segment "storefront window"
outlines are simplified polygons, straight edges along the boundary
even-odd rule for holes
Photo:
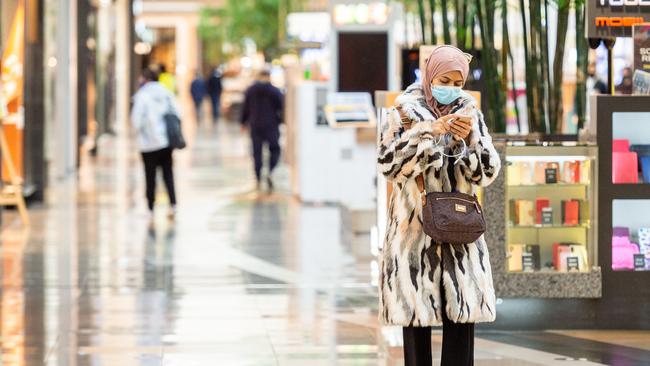
[[[650,183],[650,125],[647,124],[650,119],[650,112],[615,112],[612,117],[613,134],[612,163],[612,182],[616,184],[625,184]]]
[[[635,200],[613,200],[613,217],[612,222],[613,226],[612,241],[612,269],[616,271],[634,270],[641,271],[646,271],[650,270],[650,215],[647,214],[650,210],[650,199],[639,199]]]

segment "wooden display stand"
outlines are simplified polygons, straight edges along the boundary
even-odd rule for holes
[[[0,193],[0,206],[15,206],[18,210],[22,221],[25,226],[29,226],[29,219],[23,194],[23,188],[22,179],[17,173],[14,165],[2,122],[0,120],[0,146],[2,158],[2,163],[8,174],[8,184],[4,184]]]

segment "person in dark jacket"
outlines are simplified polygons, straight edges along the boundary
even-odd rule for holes
[[[203,101],[207,94],[207,84],[200,73],[196,71],[195,77],[191,84],[190,89],[191,96],[195,105],[196,117],[197,122],[201,122],[202,116],[201,109]]]
[[[263,145],[267,143],[270,153],[269,170],[267,178],[268,189],[273,190],[272,172],[278,164],[281,150],[279,143],[279,139],[280,135],[279,126],[282,120],[281,116],[283,111],[284,99],[281,91],[270,83],[270,70],[265,70],[260,73],[258,80],[246,90],[241,120],[243,130],[250,132],[253,148],[254,166],[257,182],[257,188],[261,189],[263,163],[262,158],[262,153]]]
[[[220,116],[220,102],[222,91],[222,73],[218,68],[214,68],[207,81],[207,91],[210,97],[212,109],[213,122],[217,123]]]

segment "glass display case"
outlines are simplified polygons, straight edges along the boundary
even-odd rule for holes
[[[532,146],[514,144],[506,147],[506,216],[506,271],[511,272],[548,272],[552,273],[589,272],[595,263],[596,223],[595,215],[596,205],[596,164],[597,148],[593,146],[583,146],[572,143],[547,144]]]
[[[649,197],[642,192],[633,192],[634,189],[645,188],[650,182],[650,128],[647,124],[650,119],[650,112],[632,111],[618,111],[611,114],[612,173],[611,182],[615,187],[631,187],[631,189],[612,195],[611,250],[612,258],[611,267],[612,271],[650,271],[650,210],[650,199],[636,199],[632,196]]]

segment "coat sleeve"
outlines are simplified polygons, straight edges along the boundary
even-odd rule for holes
[[[382,129],[378,151],[378,163],[379,171],[390,181],[398,182],[414,178],[431,167],[440,168],[443,163],[442,153],[444,148],[435,143],[431,124],[426,122],[416,122],[410,129],[406,130],[402,127],[399,114],[395,108],[390,108],[386,122]]]
[[[458,161],[456,167],[469,183],[484,186],[490,185],[497,177],[501,167],[501,163],[499,155],[493,145],[492,140],[480,109],[472,106],[464,111],[462,110],[456,113],[463,114],[468,114],[473,116],[473,128],[470,134],[466,152]],[[462,149],[462,145],[456,144],[454,150]]]
[[[133,127],[136,131],[140,131],[142,129],[146,116],[146,106],[142,96],[136,94],[133,98],[133,104],[131,112],[131,123]]]
[[[284,96],[280,90],[281,89],[275,88],[274,89],[273,98],[279,123],[283,123],[284,119]]]

